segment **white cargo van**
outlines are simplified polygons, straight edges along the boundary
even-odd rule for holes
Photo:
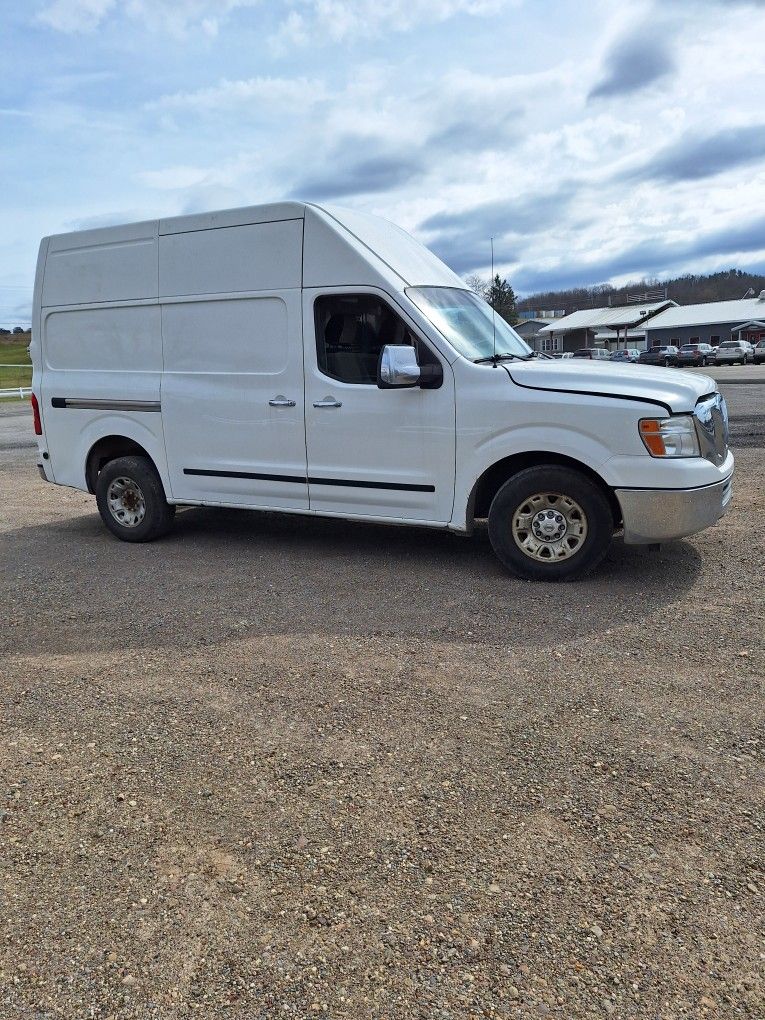
[[[713,381],[705,376],[607,363],[537,359],[520,337],[437,258],[394,224],[355,212],[290,202],[47,237],[41,243],[35,289],[32,353],[35,420],[43,478],[94,493],[105,524],[120,539],[145,542],[168,531],[177,505],[238,507],[448,529],[469,534],[476,519],[487,518],[490,540],[501,562],[519,575],[547,580],[573,576],[600,561],[619,527],[628,543],[656,543],[700,531],[720,518],[730,502],[733,459],[728,449],[727,411]]]

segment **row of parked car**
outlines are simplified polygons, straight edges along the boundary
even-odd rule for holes
[[[552,356],[561,359],[573,358],[577,359],[604,360],[666,366],[705,366],[713,364],[760,364],[765,362],[765,340],[760,340],[756,347],[744,340],[723,341],[718,347],[703,343],[690,343],[679,347],[671,345],[657,345],[643,352],[633,348],[625,348],[610,352],[604,348],[583,348],[571,353],[556,354]]]

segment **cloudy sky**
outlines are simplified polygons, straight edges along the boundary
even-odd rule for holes
[[[296,197],[363,208],[395,220],[437,251],[458,273],[487,272],[490,236],[494,234],[498,265],[519,292],[735,266],[765,271],[765,0],[407,0],[5,0],[0,7],[2,187],[0,194],[0,322],[28,321],[37,244],[41,235],[89,226]]]

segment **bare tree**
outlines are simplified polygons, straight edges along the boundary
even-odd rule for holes
[[[467,277],[465,281],[470,289],[480,297],[486,299],[489,289],[489,283],[478,274],[472,274]]]

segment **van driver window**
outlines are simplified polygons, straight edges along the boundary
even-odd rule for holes
[[[408,326],[386,303],[371,295],[324,295],[315,300],[315,322],[318,366],[321,372],[334,379],[348,383],[376,385],[378,360],[382,347],[389,344],[408,345],[421,348]]]

